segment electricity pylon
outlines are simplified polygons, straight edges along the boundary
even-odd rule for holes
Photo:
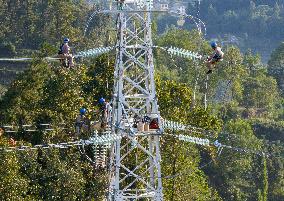
[[[161,172],[160,139],[162,132],[162,128],[152,130],[144,129],[137,130],[135,120],[140,119],[146,121],[154,118],[158,120],[159,125],[161,125],[156,94],[154,76],[153,49],[151,26],[151,10],[153,6],[153,0],[117,0],[117,15],[117,43],[116,47],[117,51],[115,71],[114,75],[115,79],[113,99],[112,125],[112,133],[122,137],[115,141],[111,153],[109,194],[108,199],[117,201],[126,200],[152,200],[159,201],[163,200]]]

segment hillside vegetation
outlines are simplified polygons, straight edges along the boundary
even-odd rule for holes
[[[282,81],[284,52],[283,44],[278,43],[278,48],[274,50],[267,66],[262,63],[260,56],[248,51],[244,53],[236,46],[231,46],[226,49],[224,59],[209,77],[206,88],[206,68],[204,62],[169,55],[160,49],[154,49],[157,94],[161,115],[167,119],[199,127],[209,131],[196,135],[240,149],[224,149],[220,152],[214,147],[205,147],[186,142],[182,142],[172,137],[162,137],[161,144],[163,183],[165,200],[180,201],[188,200],[205,201],[284,201],[284,139],[282,135],[284,130],[283,89]],[[115,56],[113,52],[94,58],[86,58],[76,62],[76,68],[68,69],[60,66],[59,62],[46,61],[42,57],[55,55],[60,41],[65,36],[70,37],[72,46],[79,50],[115,43],[115,36],[106,25],[110,20],[109,16],[95,18],[84,36],[84,25],[94,9],[82,1],[57,1],[8,1],[0,3],[0,15],[3,22],[0,26],[0,36],[3,46],[2,51],[13,49],[7,56],[17,55],[19,49],[28,49],[33,52],[33,60],[16,78],[10,85],[0,86],[0,125],[13,125],[51,123],[56,129],[51,131],[39,130],[32,132],[21,129],[14,133],[5,133],[0,139],[0,148],[10,146],[9,139],[14,138],[19,145],[29,145],[64,142],[72,140],[75,136],[74,121],[81,107],[88,108],[88,117],[92,120],[100,119],[95,112],[98,108],[98,98],[103,97],[112,98],[113,73],[115,64]],[[103,200],[108,188],[108,175],[105,169],[96,169],[75,146],[67,149],[43,149],[13,152],[0,151],[0,200],[37,200],[50,201]],[[190,31],[173,28],[168,28],[162,33],[154,32],[154,43],[160,46],[176,46],[206,55],[211,53],[209,42],[195,30]],[[246,15],[247,1],[232,1],[226,0],[226,4],[222,1],[210,1],[213,7],[224,3],[222,12],[232,9],[240,16],[242,11]],[[212,16],[208,10],[208,30],[213,34]],[[93,134],[85,131],[78,138],[86,139]],[[206,93],[208,108],[204,107],[204,97]],[[91,147],[86,153],[92,157],[93,153]],[[192,135],[189,133],[173,131],[177,134]],[[269,7],[276,6],[270,0]],[[131,158],[127,160],[131,164],[135,159]],[[204,0],[202,7],[210,2]],[[238,18],[238,22],[247,18]],[[261,0],[262,4],[269,2]],[[157,26],[155,21],[153,28]]]
[[[284,29],[284,2],[280,0],[201,0],[200,7],[196,0],[196,4],[189,3],[188,13],[197,16],[197,15],[206,23],[207,31],[207,39],[216,38],[223,42],[223,45],[232,44],[238,45],[243,53],[250,49],[252,49],[254,53],[260,53],[265,64],[269,59],[271,53],[283,39]],[[169,23],[175,23],[176,21],[171,21],[167,20],[163,20],[160,26],[165,27]],[[185,27],[190,28],[187,24]]]

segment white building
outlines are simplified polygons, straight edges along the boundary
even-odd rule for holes
[[[190,1],[197,1],[195,0],[156,0],[155,4],[155,8],[158,10],[171,10],[175,11],[179,13],[186,13],[186,10]]]

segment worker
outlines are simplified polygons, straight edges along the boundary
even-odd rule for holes
[[[11,137],[9,140],[9,145],[12,146],[16,146],[17,142]]]
[[[152,114],[151,117],[151,121],[149,125],[149,128],[152,129],[159,129],[159,123],[158,118],[159,118],[158,114]]]
[[[110,120],[111,107],[109,103],[103,98],[100,98],[99,101],[100,107],[101,123],[101,127],[104,128],[105,128],[107,124]]]
[[[118,9],[121,10],[123,10],[123,5],[125,2],[125,0],[117,0],[118,5]]]
[[[4,131],[5,133],[4,128],[0,127],[0,138],[3,134],[4,136]]]
[[[74,65],[73,59],[73,55],[71,53],[70,47],[68,43],[70,42],[69,38],[64,38],[64,42],[60,47],[60,49],[58,53],[59,56],[62,60],[63,65],[66,67],[73,67]],[[66,65],[66,61],[67,59],[67,63]]]
[[[86,115],[85,117],[87,110],[84,108],[80,108],[79,112],[80,112],[76,119],[75,128],[76,126],[76,132],[77,136],[79,136],[81,132],[82,127],[85,125]]]
[[[208,70],[206,74],[208,74],[212,73],[212,71],[214,67],[218,62],[223,60],[224,54],[221,49],[221,46],[220,48],[214,40],[212,43],[211,41],[211,46],[214,51],[214,53],[209,57],[208,58],[206,62],[206,63]]]

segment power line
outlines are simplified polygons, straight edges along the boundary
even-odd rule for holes
[[[0,147],[0,151],[6,152],[21,151],[26,151],[42,149],[64,149],[68,148],[82,145],[83,143],[87,143],[83,140],[78,140],[80,141],[67,142],[63,142],[55,144],[41,144],[32,146],[26,145],[16,146],[4,147]]]
[[[114,49],[113,45],[112,47],[103,47],[93,48],[85,51],[81,51],[74,55],[74,58],[85,57],[90,57],[99,56],[99,55],[107,53]],[[0,58],[0,61],[29,61],[33,60],[33,58]],[[54,56],[56,57],[46,57],[42,59],[53,61],[51,60],[59,60],[63,59],[58,57]],[[20,72],[16,70],[5,69],[7,68],[2,68],[0,71],[16,72]]]
[[[211,130],[207,130],[203,128],[194,126],[189,124],[184,124],[177,122],[165,119],[164,121],[163,119],[162,126],[165,128],[163,129],[168,129],[182,131],[190,131],[192,133],[201,134],[211,138],[214,136],[215,131]]]
[[[1,127],[3,129],[5,133],[16,133],[20,131],[30,132],[45,131],[52,131],[56,129],[57,128],[65,130],[71,128],[61,127],[66,124],[65,123],[61,123],[56,127],[52,127],[56,125],[49,123],[41,123],[37,124],[30,124],[12,125],[0,125],[0,129]]]
[[[96,134],[92,137],[87,140],[81,140],[73,142],[66,142],[55,144],[44,144],[32,146],[24,146],[16,147],[0,148],[0,150],[15,151],[19,151],[32,150],[41,148],[45,149],[50,148],[67,148],[71,146],[88,145],[104,145],[111,144],[116,141],[122,139],[122,136],[114,135],[110,131],[102,133],[100,137]],[[180,140],[180,141],[184,141],[193,143],[205,146],[214,146],[218,148],[225,148],[240,152],[257,154],[258,155],[264,155],[268,157],[272,156],[276,157],[271,154],[262,152],[263,151],[259,151],[226,145],[221,143],[217,140],[212,143],[209,139],[200,138],[192,136],[186,135],[180,135],[166,134],[176,138]],[[164,120],[162,125],[165,129],[169,129],[181,131],[189,131],[190,133],[205,134],[209,133],[211,134],[214,132],[190,125],[184,125],[180,123],[168,120]],[[41,129],[30,129],[34,125],[6,126],[0,126],[4,129],[6,133],[14,133],[19,130],[12,130],[12,128],[22,128],[25,132],[48,131],[53,131],[54,129],[50,127],[52,124],[39,124],[39,126],[47,126],[47,128]],[[65,130],[66,128],[61,127]]]
[[[32,146],[26,145],[17,146],[5,147],[0,147],[0,151],[10,152],[13,151],[25,151],[43,149],[52,149],[56,148],[61,149],[66,149],[66,148],[79,146],[86,145],[110,145],[114,142],[123,138],[120,136],[114,135],[109,132],[106,133],[106,135],[100,136],[96,135],[92,137],[87,140],[83,140],[83,139],[75,141],[69,142],[64,142],[53,144],[41,144]]]
[[[0,71],[8,72],[19,73],[24,72],[24,70],[13,70],[5,68],[1,68]]]
[[[169,54],[182,57],[185,58],[197,59],[201,59],[203,57],[197,53],[193,52],[192,51],[181,48],[174,47],[170,46],[172,47],[167,47],[153,46],[159,48],[168,52]]]
[[[277,156],[263,151],[258,151],[250,149],[238,147],[235,147],[230,145],[226,145],[221,143],[217,140],[213,142],[212,142],[208,139],[192,137],[193,136],[183,135],[176,135],[170,134],[170,136],[172,136],[182,141],[188,142],[204,146],[211,146],[215,147],[219,149],[223,149],[224,148],[236,151],[236,152],[240,152],[250,154],[254,154],[260,156],[264,156],[268,158],[270,157],[279,158],[283,158],[284,160],[284,157]]]

